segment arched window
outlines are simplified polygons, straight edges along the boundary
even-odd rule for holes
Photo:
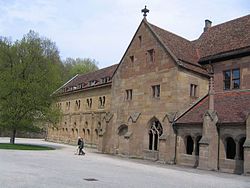
[[[150,129],[148,133],[149,135],[149,150],[155,150],[157,151],[158,149],[159,137],[162,135],[163,131],[161,124],[158,120],[154,120],[156,121],[152,121]]]
[[[85,137],[85,129],[83,128],[82,130]]]
[[[239,160],[244,160],[244,147],[243,146],[246,139],[246,137],[244,137],[240,139],[239,142]]]
[[[198,156],[199,156],[199,141],[201,140],[202,136],[197,136],[196,139],[196,144],[195,155]]]
[[[87,133],[89,137],[90,135],[90,129],[87,129]]]
[[[229,159],[234,159],[236,154],[236,145],[234,140],[232,139],[234,138],[228,137],[226,140],[226,158]]]
[[[186,154],[191,155],[192,155],[194,143],[192,137],[191,136],[187,136],[186,139]]]
[[[128,126],[124,124],[122,125],[118,128],[118,135],[120,136],[124,136],[128,131]]]

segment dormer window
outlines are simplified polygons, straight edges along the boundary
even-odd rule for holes
[[[110,77],[109,76],[101,78],[102,83],[107,83],[110,79]]]
[[[93,86],[97,84],[97,81],[95,80],[91,80],[90,82],[89,80],[89,85],[92,86]]]

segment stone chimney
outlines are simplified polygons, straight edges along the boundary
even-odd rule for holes
[[[204,32],[206,32],[211,26],[212,28],[212,22],[210,20],[206,19],[205,22]]]

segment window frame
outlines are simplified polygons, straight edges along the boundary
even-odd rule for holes
[[[153,85],[151,86],[152,90],[152,97],[157,99],[160,98],[161,88],[160,89],[160,84],[156,84],[158,85]]]
[[[194,84],[191,83],[190,86],[190,97],[195,98],[196,98],[198,97],[197,92],[198,94],[197,88],[198,90],[198,85]]]
[[[228,69],[223,71],[223,89],[224,91],[231,90],[235,90],[240,89],[241,83],[241,77],[240,68],[235,68],[233,69]],[[238,77],[236,77],[234,76],[234,72],[235,72],[238,71]],[[229,74],[229,78],[226,78],[226,73]],[[235,87],[235,83],[237,83],[238,81],[238,87]]]
[[[149,63],[154,63],[155,61],[155,51],[152,47],[152,49],[147,50],[147,55],[148,53],[147,58]]]
[[[125,92],[126,93],[125,100],[127,101],[131,101],[133,97],[133,90],[131,89],[126,89]]]

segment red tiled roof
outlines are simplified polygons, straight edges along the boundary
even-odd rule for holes
[[[203,32],[201,36],[195,41],[193,41],[193,42],[198,50],[199,48],[199,54],[201,58],[203,58],[235,50],[244,48],[250,46],[250,15],[246,15],[248,16],[241,17],[221,24],[211,27],[205,32]]]
[[[181,60],[196,64],[197,64],[198,60],[195,49],[194,44],[190,41],[179,36],[170,32],[160,28],[152,24],[149,24],[155,33],[161,38],[163,42],[171,51],[179,60]]]
[[[201,36],[196,40],[190,41],[181,37],[170,32],[153,25],[153,24],[148,23],[154,32],[159,36],[162,41],[170,50],[176,57],[179,60],[199,65],[198,62],[204,58],[215,55],[233,51],[250,47],[250,15],[248,15],[243,17],[232,20],[215,26],[210,27],[207,31],[203,32]]]
[[[250,111],[250,90],[246,90],[248,91],[232,91],[226,92],[216,93],[214,97],[214,103],[215,111],[217,112],[218,116],[218,123],[243,123],[246,121],[246,117],[247,115]],[[203,121],[203,117],[204,113],[208,110],[208,96],[207,96],[195,105],[188,109],[183,115],[178,118],[177,119],[176,124],[189,124],[202,123]]]
[[[85,74],[78,75],[73,78],[56,91],[56,93],[65,93],[77,90],[85,89],[87,88],[99,86],[105,84],[111,83],[112,81],[111,79],[115,70],[117,66],[117,64],[104,68],[96,71]],[[110,78],[104,82],[103,83],[102,79],[105,78]],[[91,82],[95,82],[93,85],[89,83]]]
[[[203,74],[207,75],[207,71],[198,64],[198,57],[195,49],[193,44],[189,41],[188,40],[183,38],[168,31],[162,29],[154,25],[147,22],[147,23],[152,30],[160,39],[166,48],[168,48],[173,55],[177,58],[177,62],[176,63],[180,66],[186,69]]]

